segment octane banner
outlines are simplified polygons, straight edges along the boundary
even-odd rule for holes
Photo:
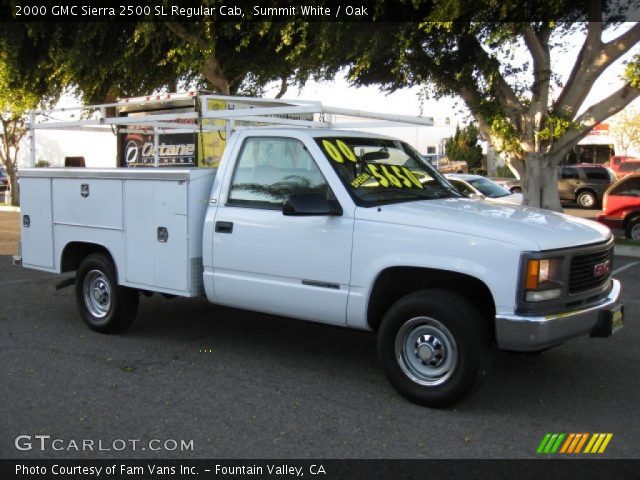
[[[195,166],[196,142],[196,135],[191,133],[182,133],[178,134],[166,134],[160,135],[157,149],[159,160],[159,166],[181,166],[190,167]],[[123,135],[123,155],[120,166],[125,167],[131,167],[154,166],[156,150],[153,135],[131,133]]]
[[[225,132],[209,132],[205,131],[194,133],[169,133],[159,135],[157,150],[159,167],[217,167],[219,163],[226,144]],[[155,166],[156,149],[153,134],[141,133],[125,133],[120,136],[121,145],[118,166],[125,167],[151,167]],[[208,99],[208,106],[209,110],[222,110],[229,108],[227,102]],[[176,108],[160,111],[154,109],[152,113],[177,113],[193,111],[193,109]],[[224,126],[224,120],[204,120],[203,125],[213,125]],[[143,112],[129,112],[127,116],[133,116],[142,117],[151,113]],[[194,124],[192,120],[173,121],[172,123]],[[142,127],[131,126],[131,130],[141,130]],[[245,105],[239,108],[247,108]]]

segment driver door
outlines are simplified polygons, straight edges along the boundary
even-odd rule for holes
[[[289,193],[317,192],[332,198],[333,193],[309,152],[300,140],[282,137],[259,137],[245,138],[230,181],[227,197],[217,209],[213,246],[214,287],[216,299],[221,304],[335,324],[345,325],[347,300],[350,277],[352,238],[354,221],[349,211],[340,216],[285,216],[282,212],[283,197]]]

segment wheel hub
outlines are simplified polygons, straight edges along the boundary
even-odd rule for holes
[[[416,357],[421,360],[422,364],[434,367],[438,366],[444,361],[446,354],[446,349],[440,340],[433,335],[422,335],[416,340],[415,353]]]
[[[458,361],[458,349],[451,331],[441,322],[431,317],[421,316],[412,318],[405,322],[396,334],[395,348],[396,358],[401,369],[412,381],[425,386],[434,386],[441,385],[449,379],[456,369]]]
[[[102,305],[104,305],[108,300],[108,291],[106,286],[104,282],[99,279],[94,286],[93,291],[93,296],[96,301]]]
[[[83,283],[83,292],[84,302],[90,314],[96,318],[105,318],[111,307],[111,287],[104,273],[98,270],[91,270],[86,276]]]

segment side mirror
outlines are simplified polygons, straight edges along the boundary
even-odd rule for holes
[[[339,216],[343,214],[342,209],[337,201],[328,200],[324,194],[308,192],[310,193],[287,194],[285,197],[282,210],[283,215],[290,216]]]

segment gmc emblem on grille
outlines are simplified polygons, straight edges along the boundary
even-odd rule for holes
[[[601,277],[610,273],[611,268],[611,264],[610,260],[606,260],[605,262],[599,263],[594,266],[594,276],[597,277]]]

